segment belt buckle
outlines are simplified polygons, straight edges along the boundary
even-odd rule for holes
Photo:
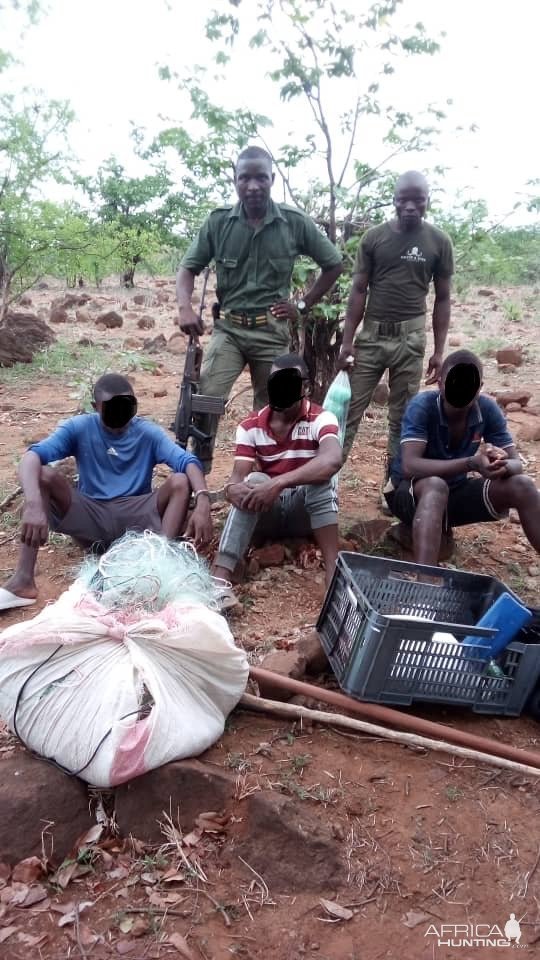
[[[380,324],[380,337],[387,339],[393,339],[396,335],[396,325],[394,322],[386,321]]]

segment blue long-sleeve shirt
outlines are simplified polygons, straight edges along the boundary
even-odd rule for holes
[[[160,426],[138,417],[133,418],[122,433],[113,433],[105,427],[98,413],[75,416],[62,423],[52,435],[40,442],[31,445],[29,449],[38,455],[42,464],[73,456],[77,462],[80,492],[95,500],[108,500],[120,497],[141,495],[150,492],[153,468],[160,463],[165,463],[176,473],[184,473],[188,465],[192,463],[202,468],[198,459],[175,444]]]

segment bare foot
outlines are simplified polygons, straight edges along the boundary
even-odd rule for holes
[[[38,591],[35,581],[24,581],[15,574],[5,582],[2,586],[13,594],[23,599],[36,599],[38,595]]]

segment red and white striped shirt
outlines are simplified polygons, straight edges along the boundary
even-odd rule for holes
[[[335,415],[304,398],[297,421],[293,423],[287,436],[280,440],[271,432],[270,421],[272,410],[266,405],[259,413],[254,412],[237,427],[235,459],[245,461],[258,461],[261,471],[271,477],[285,474],[303,465],[317,454],[321,441],[328,437],[338,437],[338,422]]]

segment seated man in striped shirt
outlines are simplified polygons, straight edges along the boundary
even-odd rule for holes
[[[305,394],[308,372],[305,362],[296,354],[288,354],[275,359],[268,381],[269,404],[243,421],[237,429],[235,461],[230,481],[225,485],[225,494],[232,507],[223,530],[213,572],[216,577],[234,581],[238,579],[236,573],[256,531],[258,537],[275,540],[285,537],[300,537],[312,534],[322,553],[328,586],[332,577],[338,550],[337,492],[332,479],[343,463],[336,416],[308,400]],[[223,607],[235,605],[234,595],[223,597]]]

